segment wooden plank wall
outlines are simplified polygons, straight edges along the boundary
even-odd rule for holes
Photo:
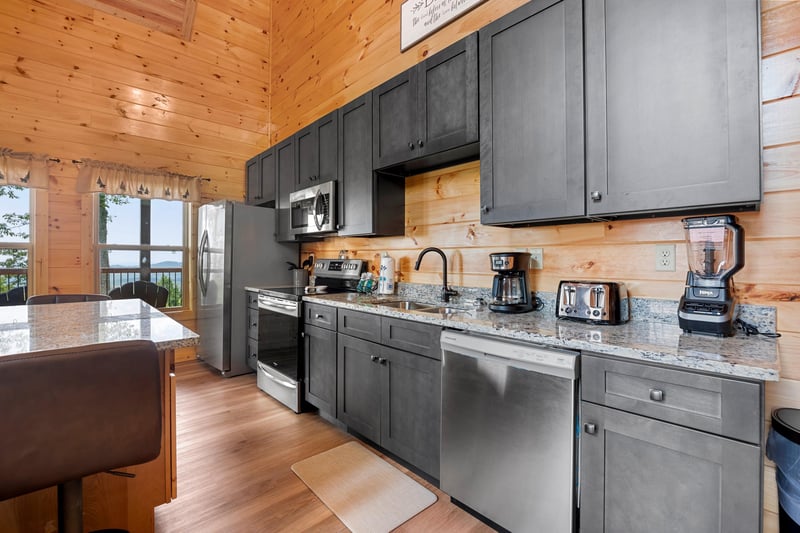
[[[490,287],[489,252],[541,247],[544,251],[544,269],[533,272],[533,283],[537,290],[556,291],[558,279],[608,279],[625,281],[634,296],[675,299],[681,295],[687,262],[680,217],[511,229],[481,226],[479,222],[479,168],[477,162],[410,177],[406,186],[406,233],[401,238],[332,238],[303,246],[303,251],[331,257],[346,248],[353,256],[368,260],[374,272],[383,250],[395,257],[400,281],[440,284],[440,261],[426,258],[419,273],[412,270],[418,251],[427,246],[439,246],[448,254],[452,284]],[[353,0],[347,3],[316,0],[273,0],[273,95],[272,118],[276,128],[272,141],[280,139],[507,12],[524,2],[495,0],[487,2],[403,54],[399,48],[400,1]],[[760,212],[741,214],[740,220],[746,231],[746,266],[735,278],[740,301],[777,306],[781,338],[783,381],[767,386],[767,410],[775,406],[800,406],[800,215],[796,207],[800,202],[800,1],[762,0],[763,82],[764,201]],[[777,504],[772,466],[767,461],[765,491],[765,532],[777,532]],[[655,244],[676,244],[678,272],[655,272]]]
[[[271,0],[199,1],[190,39],[184,40],[114,16],[71,0],[4,0],[0,4],[0,145],[23,151],[46,153],[63,161],[51,167],[51,191],[46,195],[49,247],[37,251],[45,266],[37,292],[94,292],[91,197],[75,192],[77,169],[71,160],[95,159],[148,168],[160,168],[213,180],[203,184],[203,201],[244,198],[244,161],[269,145],[269,51],[271,16]],[[192,328],[193,310],[176,316]]]

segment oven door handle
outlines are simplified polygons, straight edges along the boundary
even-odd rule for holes
[[[259,295],[258,304],[259,309],[275,312],[281,314],[295,317],[299,317],[299,306],[294,302],[286,302],[280,299],[262,295]]]
[[[297,389],[297,384],[295,383],[279,379],[270,373],[268,368],[260,361],[257,364],[258,368],[262,371],[265,376],[271,380],[285,387],[293,389]]]

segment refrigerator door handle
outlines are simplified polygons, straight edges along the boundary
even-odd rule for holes
[[[202,295],[206,295],[208,286],[207,282],[208,274],[205,267],[204,257],[207,252],[208,246],[208,234],[207,230],[204,230],[203,235],[201,239],[200,248],[198,252],[198,279]]]

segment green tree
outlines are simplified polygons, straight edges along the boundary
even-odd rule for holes
[[[8,237],[20,242],[29,241],[30,213],[3,213],[0,217],[0,237]],[[28,269],[28,253],[27,249],[3,248],[0,257],[0,268],[7,269]],[[0,292],[5,292],[13,287],[26,284],[27,274],[4,276],[0,280]],[[23,188],[18,186],[7,185],[0,187],[0,197],[6,197],[10,199],[18,199]]]
[[[182,288],[178,285],[172,282],[172,280],[165,274],[162,275],[157,284],[166,288],[169,292],[169,296],[167,302],[167,307],[182,307]]]

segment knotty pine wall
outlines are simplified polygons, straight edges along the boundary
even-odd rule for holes
[[[0,4],[0,146],[46,154],[63,161],[51,166],[50,191],[39,198],[37,213],[44,214],[46,250],[40,250],[33,293],[95,292],[92,241],[93,201],[75,192],[77,169],[71,160],[91,159],[117,162],[139,167],[159,168],[212,179],[203,183],[203,201],[244,198],[243,168],[246,160],[269,145],[270,48],[271,0],[199,0],[197,4],[191,39],[183,40],[121,19],[70,0],[3,0]],[[177,313],[176,317],[192,328],[194,311]]]
[[[418,273],[412,267],[419,250],[427,246],[440,246],[449,258],[451,284],[490,287],[492,275],[488,257],[489,252],[541,247],[544,251],[544,269],[532,272],[535,289],[554,292],[560,279],[608,279],[625,281],[634,296],[677,300],[682,292],[686,266],[685,248],[680,217],[508,229],[482,226],[479,221],[479,164],[475,162],[407,178],[405,236],[386,238],[331,238],[301,247],[305,251],[328,257],[348,248],[352,256],[368,260],[374,272],[382,250],[396,258],[400,281],[440,284],[440,260],[427,257]],[[345,3],[316,0],[273,0],[272,119],[276,129],[272,141],[277,141],[455,41],[525,2],[490,0],[405,53],[399,51],[400,1],[353,0]],[[760,212],[739,215],[746,232],[746,266],[735,278],[740,300],[747,303],[774,305],[778,308],[778,325],[782,333],[782,382],[767,386],[768,413],[775,406],[800,406],[800,250],[800,71],[800,1],[762,0],[764,199]],[[765,532],[777,532],[777,501],[772,464],[767,461],[765,472]],[[655,272],[654,248],[656,243],[674,243],[677,247],[678,272]]]

